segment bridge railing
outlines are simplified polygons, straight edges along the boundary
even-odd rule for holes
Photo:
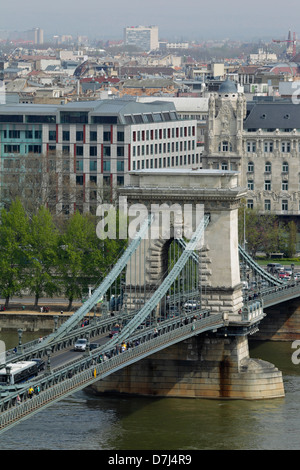
[[[95,353],[79,361],[74,365],[42,379],[35,381],[34,386],[38,385],[42,392],[28,399],[27,392],[29,385],[21,391],[12,394],[1,402],[0,431],[1,432],[21,420],[60,399],[76,391],[84,388],[98,380],[102,379],[124,367],[140,360],[171,345],[198,334],[202,332],[223,327],[225,322],[223,314],[217,314],[204,316],[194,319],[195,315],[191,314],[187,317],[189,321],[186,323],[175,318],[174,328],[170,325],[165,331],[163,325],[157,328],[157,335],[154,331],[141,333],[139,343],[136,336],[131,338],[136,344],[120,354],[116,347],[107,351]],[[17,399],[18,395],[23,399],[19,406]]]

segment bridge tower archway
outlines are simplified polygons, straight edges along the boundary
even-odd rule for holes
[[[202,205],[204,212],[210,216],[210,222],[205,232],[203,243],[198,251],[199,259],[198,279],[202,302],[202,307],[208,307],[213,314],[225,311],[236,316],[243,306],[242,285],[240,277],[238,241],[238,209],[241,198],[245,196],[245,191],[238,186],[238,176],[236,172],[230,171],[200,170],[179,170],[171,171],[150,170],[146,172],[132,172],[129,186],[120,189],[120,194],[126,197],[127,205],[139,204],[144,205],[149,213],[153,204],[160,205],[165,204],[171,207],[177,204],[181,206],[191,205],[194,212]],[[183,233],[183,227],[174,219],[169,238],[161,236],[154,238],[150,236],[142,242],[135,255],[127,266],[126,287],[129,308],[133,308],[136,301],[131,292],[144,288],[144,295],[150,296],[162,281],[167,270],[166,261],[166,254],[177,231]]]

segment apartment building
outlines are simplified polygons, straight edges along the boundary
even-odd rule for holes
[[[298,104],[289,100],[269,98],[246,102],[245,96],[241,93],[237,93],[237,88],[234,82],[226,79],[220,87],[219,92],[210,94],[209,103],[205,151],[202,158],[203,168],[208,168],[226,170],[237,170],[240,174],[240,185],[247,188],[247,207],[256,208],[263,212],[270,212],[286,218],[291,216],[295,221],[300,214],[300,108]]]
[[[161,102],[139,103],[131,99],[116,99],[110,100],[79,102],[58,105],[37,105],[33,104],[5,105],[0,106],[1,196],[2,203],[9,200],[12,196],[14,188],[23,188],[27,195],[33,194],[37,185],[41,195],[36,199],[46,204],[51,210],[68,214],[76,210],[95,213],[97,205],[105,199],[110,200],[115,197],[117,188],[125,183],[127,175],[130,170],[153,168],[195,167],[200,165],[200,155],[197,149],[197,121],[180,119],[172,102]]]

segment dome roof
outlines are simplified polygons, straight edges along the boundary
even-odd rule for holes
[[[219,92],[222,93],[236,93],[237,91],[237,87],[235,83],[231,80],[227,78],[225,81],[223,81],[219,88]]]

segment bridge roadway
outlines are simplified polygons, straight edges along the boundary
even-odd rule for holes
[[[1,408],[0,421],[0,433],[55,402],[75,392],[82,389],[103,378],[129,365],[172,345],[209,330],[215,331],[227,325],[228,321],[223,314],[210,315],[208,311],[198,311],[190,312],[185,318],[177,317],[164,321],[157,325],[157,333],[153,327],[137,330],[126,342],[131,345],[126,351],[121,353],[116,339],[110,340],[104,336],[98,339],[100,347],[92,351],[86,357],[84,354],[70,363],[70,357],[69,352],[56,353],[55,368],[50,371],[23,385],[21,389],[9,393],[7,397],[2,399],[0,403]],[[40,393],[29,399],[28,395],[28,389],[31,385],[40,387]],[[18,394],[21,399],[21,404],[17,403]]]
[[[158,334],[154,334],[154,325],[143,329],[138,329],[125,340],[133,346],[120,355],[118,339],[109,339],[108,332],[114,324],[121,320],[119,315],[101,319],[98,323],[81,328],[75,328],[64,338],[45,345],[37,343],[23,345],[24,352],[11,357],[13,361],[35,357],[47,357],[51,354],[50,368],[42,375],[14,390],[9,390],[6,396],[2,396],[0,403],[0,433],[55,402],[127,366],[161,350],[191,337],[207,331],[221,332],[231,334],[247,334],[260,322],[264,315],[261,308],[261,299],[266,307],[298,297],[300,293],[300,283],[293,282],[263,290],[258,295],[256,299],[245,299],[244,309],[240,318],[231,318],[224,314],[211,314],[207,311],[194,311],[188,314],[184,318],[179,316],[163,321],[156,326]],[[80,337],[89,337],[100,344],[98,349],[82,354],[72,352],[74,342]],[[40,387],[40,393],[32,398],[28,398],[28,389],[31,385]],[[122,315],[125,324],[130,321],[136,312],[126,315]],[[21,397],[21,403],[17,404],[17,395]]]

